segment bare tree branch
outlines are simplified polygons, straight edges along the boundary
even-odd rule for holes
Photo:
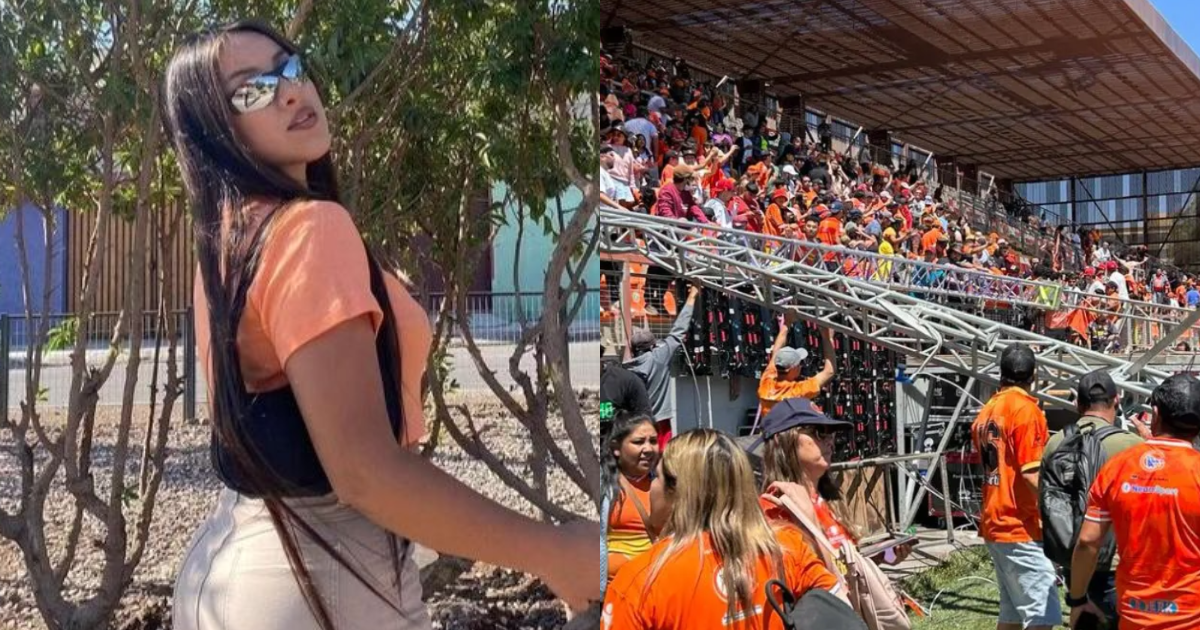
[[[286,37],[292,41],[296,40],[304,23],[307,19],[313,7],[313,0],[302,0],[295,15],[289,23],[286,30]]]

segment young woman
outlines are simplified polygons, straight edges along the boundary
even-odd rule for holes
[[[657,533],[650,521],[649,493],[652,477],[659,453],[657,431],[652,418],[645,414],[617,418],[607,439],[608,449],[605,460],[605,472],[610,497],[607,534],[608,560],[607,572],[610,580],[621,566],[633,558],[649,550]]]
[[[769,422],[764,424],[763,483],[765,487],[786,492],[806,514],[813,523],[819,524],[834,549],[840,549],[844,544],[856,542],[852,533],[839,519],[830,503],[840,500],[840,492],[827,473],[832,460],[836,432],[850,427],[849,423],[830,419],[805,399],[799,405],[801,411],[794,413],[785,424],[774,426]],[[784,510],[763,504],[771,520],[790,520],[790,516]],[[896,557],[889,564],[901,563],[912,549],[903,545],[896,548]]]
[[[533,521],[481,497],[407,448],[423,435],[421,381],[430,335],[425,313],[363,243],[351,216],[340,203],[330,152],[331,138],[319,90],[306,76],[296,46],[262,23],[240,22],[198,34],[178,49],[165,70],[164,118],[192,209],[199,263],[195,292],[197,341],[210,386],[213,467],[225,486],[211,515],[195,535],[177,579],[172,615],[177,629],[429,628],[410,540],[443,552],[534,573],[576,608],[599,594],[598,526],[555,527]]]
[[[730,437],[714,430],[698,429],[680,435],[669,441],[651,488],[652,519],[665,518],[663,537],[646,553],[627,563],[608,587],[604,608],[606,629],[637,630],[723,630],[728,628],[783,629],[782,621],[765,604],[765,585],[769,579],[780,579],[798,596],[814,588],[840,593],[839,582],[816,557],[795,527],[785,524],[773,529],[758,505],[753,473],[748,457]]]

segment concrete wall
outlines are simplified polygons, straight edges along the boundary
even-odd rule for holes
[[[45,252],[45,227],[41,214],[31,206],[23,206],[6,213],[0,221],[0,313],[23,314],[25,309],[20,261],[16,238],[18,213],[22,214],[25,241],[34,299],[33,310],[38,313],[41,309],[41,301],[47,278],[49,278],[51,294],[50,310],[54,313],[63,313],[66,306],[64,285],[66,262],[65,250],[66,232],[65,210],[58,209],[56,213],[58,227],[52,247],[54,252],[53,267],[49,272],[43,267]]]
[[[754,409],[758,402],[756,391],[758,384],[757,380],[744,377],[736,377],[740,382],[739,397],[730,400],[730,380],[716,376],[708,377],[702,376],[693,378],[689,375],[674,378],[677,416],[676,431],[681,432],[697,428],[712,428],[734,435],[738,435],[738,429],[748,410]]]

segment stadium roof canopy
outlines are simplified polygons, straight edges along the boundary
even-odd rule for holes
[[[739,79],[759,79],[770,84],[763,90],[779,98],[803,94],[807,106],[872,129],[891,130],[893,137],[979,167],[997,176],[1023,180],[1196,166],[1200,158],[1200,60],[1146,0],[762,0],[751,2],[728,0],[601,0],[602,24],[631,29],[635,44],[682,58],[697,67]]]

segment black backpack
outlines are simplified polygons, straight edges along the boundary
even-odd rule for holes
[[[1039,509],[1042,522],[1044,554],[1060,567],[1070,567],[1079,532],[1087,507],[1088,494],[1094,480],[1107,458],[1101,442],[1108,437],[1120,433],[1122,429],[1112,426],[1105,426],[1081,433],[1076,423],[1064,427],[1062,442],[1042,463],[1039,488]],[[1115,541],[1111,531],[1102,543],[1098,566],[1104,568],[1110,567],[1115,549]]]
[[[828,591],[815,588],[808,591],[798,599],[784,583],[777,579],[771,579],[766,586],[767,603],[779,617],[787,630],[819,629],[824,630],[868,630],[868,626],[849,605]]]

